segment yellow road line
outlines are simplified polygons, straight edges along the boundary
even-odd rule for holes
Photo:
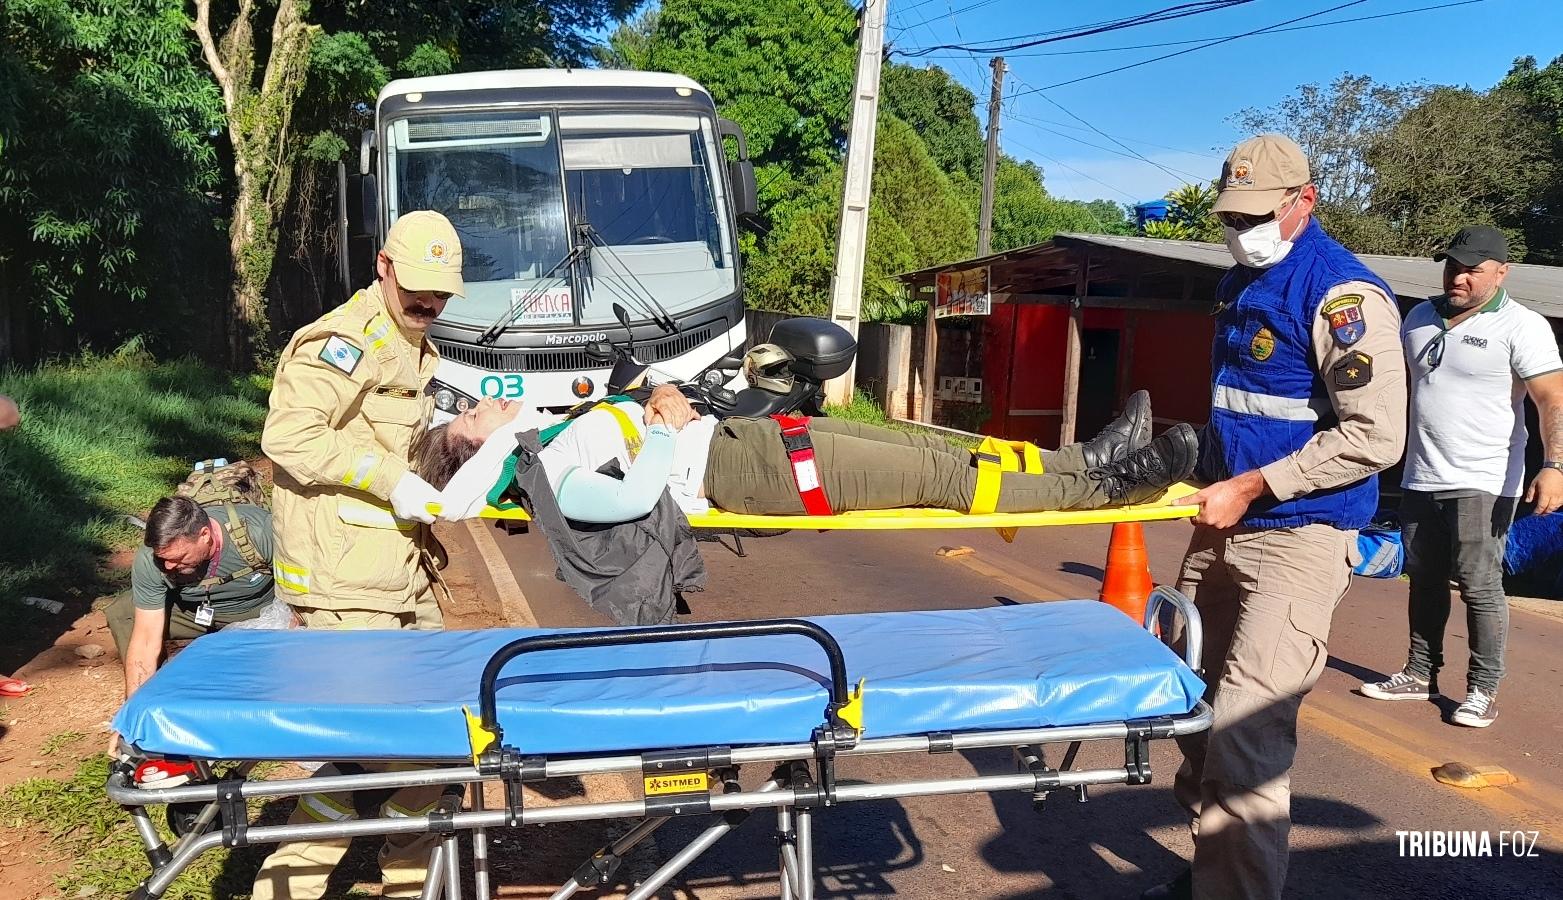
[[[1432,789],[1451,791],[1461,798],[1485,807],[1505,818],[1512,827],[1527,823],[1543,829],[1542,840],[1548,845],[1559,848],[1559,837],[1563,835],[1563,810],[1550,788],[1530,782],[1504,787],[1464,790],[1437,784],[1431,777],[1430,770],[1450,760],[1433,759],[1414,749],[1418,744],[1415,734],[1398,723],[1380,719],[1370,724],[1352,720],[1326,708],[1328,701],[1317,702],[1312,696],[1300,709],[1299,723],[1315,729],[1390,767],[1426,781]]]
[[[511,569],[495,542],[487,524],[481,520],[467,519],[464,523],[483,561],[486,571],[500,598],[502,616],[508,626],[532,628],[538,627],[538,621]]]
[[[978,552],[949,558],[979,574],[997,581],[1037,599],[1048,600],[1067,599],[1067,595],[1060,592],[1055,588],[1034,580],[993,561],[983,559]]]

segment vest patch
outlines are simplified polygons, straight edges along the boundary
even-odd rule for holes
[[[1354,351],[1341,359],[1331,369],[1334,382],[1337,387],[1345,389],[1360,387],[1369,384],[1372,376],[1372,357],[1360,351]]]
[[[1249,348],[1250,354],[1256,361],[1263,362],[1267,360],[1273,355],[1276,344],[1275,335],[1266,327],[1261,327],[1256,333],[1251,341]]]
[[[348,375],[352,375],[360,361],[362,357],[362,350],[340,336],[334,335],[329,337],[319,354],[319,358]]]
[[[1333,335],[1337,343],[1344,347],[1353,345],[1365,335],[1365,325],[1360,309],[1365,297],[1357,294],[1347,294],[1333,299],[1321,306],[1321,314],[1327,318]]]

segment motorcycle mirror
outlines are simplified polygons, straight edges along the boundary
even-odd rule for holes
[[[718,360],[712,367],[713,369],[724,370],[737,370],[741,368],[743,363],[743,356],[739,354],[730,354]]]
[[[585,345],[584,352],[594,360],[601,362],[606,362],[614,358],[614,349],[611,343],[604,341],[594,341]]]
[[[621,303],[614,302],[611,307],[614,315],[618,322],[625,330],[630,351],[633,355],[634,344],[633,331],[630,325],[628,312]]]

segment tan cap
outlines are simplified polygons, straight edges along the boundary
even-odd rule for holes
[[[1282,202],[1288,190],[1302,187],[1311,181],[1308,161],[1303,151],[1291,138],[1278,134],[1263,134],[1240,143],[1226,159],[1217,187],[1219,192],[1212,213],[1230,212],[1248,215],[1263,215],[1276,211]]]
[[[382,251],[395,263],[395,278],[401,287],[410,291],[432,291],[464,296],[464,285],[462,277],[462,251],[458,234],[447,218],[437,212],[422,210],[402,214],[392,226]]]

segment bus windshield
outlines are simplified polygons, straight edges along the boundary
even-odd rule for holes
[[[736,291],[736,252],[717,166],[724,160],[711,118],[693,115],[624,114],[567,114],[560,116],[567,193],[573,222],[585,226],[594,244],[579,312],[581,325],[614,323],[613,303],[622,304],[634,320],[649,319],[656,304],[674,314],[722,299]]]
[[[613,304],[620,304],[636,322],[654,319],[657,306],[674,314],[730,297],[737,289],[737,253],[718,167],[724,159],[712,119],[697,114],[437,113],[393,120],[386,134],[389,219],[420,208],[445,213],[461,237],[467,296],[446,306],[445,321],[486,328],[521,299],[510,328],[614,324]],[[592,244],[573,280],[569,268],[559,266],[572,248],[572,224],[577,242]]]

